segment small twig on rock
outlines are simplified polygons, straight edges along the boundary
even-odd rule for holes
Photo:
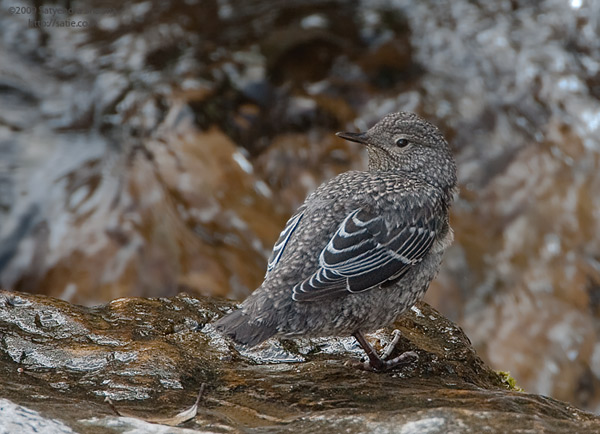
[[[176,426],[186,422],[196,417],[199,404],[204,395],[206,384],[202,383],[194,404],[189,408],[170,418],[145,418],[126,413],[120,412],[115,406],[111,399],[107,397],[105,399],[109,406],[116,415],[120,417],[130,417],[142,420],[147,422],[172,426]]]

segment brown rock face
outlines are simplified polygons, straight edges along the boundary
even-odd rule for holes
[[[598,432],[600,419],[556,400],[516,391],[477,356],[464,332],[422,302],[395,324],[403,336],[395,351],[415,351],[419,356],[418,362],[383,374],[361,371],[344,364],[361,356],[361,351],[351,338],[283,341],[269,340],[252,351],[236,348],[213,331],[209,323],[231,307],[229,303],[181,294],[173,298],[150,299],[124,298],[93,308],[80,307],[52,298],[4,291],[0,293],[0,372],[1,398],[0,415],[11,427],[28,426],[38,423],[68,432],[112,432],[137,426],[144,431],[153,429],[144,420],[168,416],[189,405],[203,382],[206,390],[197,415],[184,426],[206,432],[244,431],[258,429],[263,432],[353,432],[390,431],[415,432],[426,427],[441,432],[523,432],[527,430],[561,432]],[[142,419],[116,418],[102,398],[109,397],[120,411]],[[369,337],[379,346],[391,339],[391,330],[383,330]]]

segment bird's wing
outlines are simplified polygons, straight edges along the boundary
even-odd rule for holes
[[[293,299],[297,301],[312,301],[335,295],[341,295],[365,291],[386,282],[399,279],[414,265],[420,262],[431,248],[438,232],[442,228],[443,220],[436,211],[436,205],[431,202],[423,204],[418,202],[416,198],[405,197],[401,206],[393,217],[377,214],[364,207],[356,209],[348,214],[321,253],[319,259],[319,268],[309,277],[296,285],[293,289]]]
[[[273,250],[268,260],[268,265],[265,277],[265,279],[278,263],[290,238],[304,215],[305,209],[303,205],[287,222],[273,248]]]

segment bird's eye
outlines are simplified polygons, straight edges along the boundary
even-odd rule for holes
[[[395,141],[396,146],[401,148],[406,147],[409,143],[410,142],[406,139],[404,138],[400,138]]]

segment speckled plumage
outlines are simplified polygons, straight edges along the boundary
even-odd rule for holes
[[[401,112],[388,115],[365,133],[337,133],[340,137],[365,144],[369,154],[369,171],[348,171],[326,182],[310,195],[288,222],[274,248],[264,282],[242,304],[240,309],[227,315],[216,322],[216,328],[242,344],[255,345],[274,335],[290,337],[342,336],[372,331],[388,325],[423,296],[439,268],[444,250],[452,241],[452,232],[448,222],[448,209],[456,188],[456,167],[447,143],[436,127],[412,113]]]

